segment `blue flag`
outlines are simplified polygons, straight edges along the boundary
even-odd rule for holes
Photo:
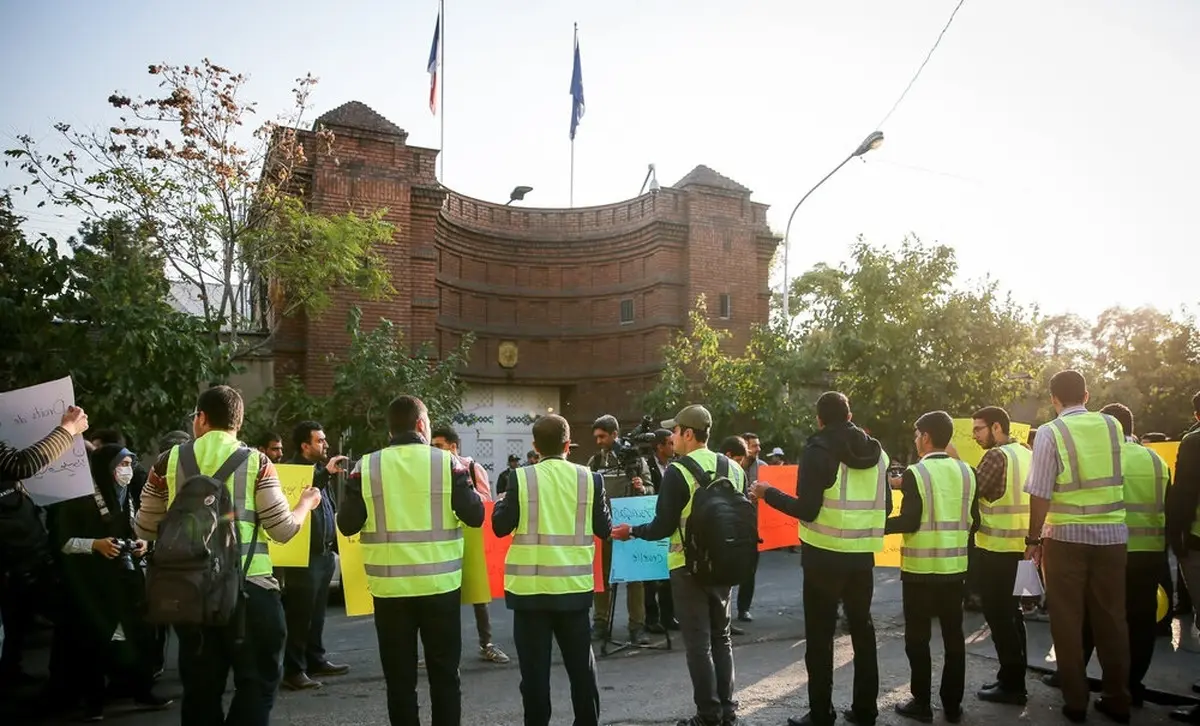
[[[585,107],[579,44],[577,34],[575,40],[573,69],[570,90],[570,94],[572,98],[572,112],[570,128],[570,139],[574,141],[577,127],[584,115]]]

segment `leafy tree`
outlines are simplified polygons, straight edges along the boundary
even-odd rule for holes
[[[257,107],[241,97],[247,78],[206,60],[197,66],[150,65],[162,95],[135,99],[116,92],[107,101],[121,115],[107,131],[78,131],[65,123],[54,124],[64,151],[44,152],[30,136],[18,136],[19,146],[7,152],[30,176],[22,191],[40,187],[51,203],[78,209],[92,220],[119,213],[160,249],[171,278],[186,289],[186,297],[197,300],[207,328],[214,336],[224,332],[240,355],[259,344],[238,334],[256,325],[271,330],[288,314],[301,309],[319,313],[328,303],[328,289],[351,284],[367,298],[383,297],[392,291],[385,263],[375,247],[391,242],[391,229],[378,209],[361,218],[351,211],[327,218],[309,212],[293,196],[302,191],[309,156],[332,153],[333,134],[324,128],[305,138],[298,134],[316,78],[297,78],[292,109],[248,134],[243,131]],[[265,278],[272,282],[270,294],[254,282]]]
[[[360,455],[387,445],[387,407],[393,397],[403,394],[415,395],[427,405],[432,421],[447,420],[460,411],[465,387],[457,373],[465,366],[473,339],[468,335],[457,348],[436,360],[428,344],[412,354],[403,336],[391,321],[381,319],[373,331],[362,330],[361,312],[356,308],[350,312],[347,328],[351,340],[346,357],[332,356],[335,371],[332,392],[327,396],[311,396],[297,379],[290,379],[255,403],[248,415],[248,429],[256,432],[286,428],[305,417],[321,421],[340,451]]]

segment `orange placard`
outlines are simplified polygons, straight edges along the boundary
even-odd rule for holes
[[[489,501],[485,503],[485,519],[483,527],[483,540],[492,597],[496,599],[504,598],[504,565],[506,556],[512,541],[512,534],[501,538],[496,536],[492,527],[492,515],[494,503]],[[601,541],[595,537],[594,579],[595,583],[595,589],[598,593],[603,591],[603,578],[601,568]]]
[[[777,510],[763,502],[758,502],[758,522],[760,543],[758,551],[763,551],[799,545],[798,520]],[[794,497],[798,470],[798,466],[788,465],[786,466],[760,466],[758,470],[758,480],[766,483]]]

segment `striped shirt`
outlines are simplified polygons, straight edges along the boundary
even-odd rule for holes
[[[0,442],[0,481],[7,483],[30,478],[65,454],[72,445],[75,438],[62,427],[58,426],[43,439],[30,447],[20,450]]]
[[[1065,469],[1058,450],[1051,425],[1045,424],[1039,428],[1034,441],[1032,460],[1024,491],[1032,496],[1048,500],[1053,498],[1057,478]],[[1058,541],[1097,546],[1127,544],[1129,531],[1124,523],[1084,524],[1066,524],[1054,526],[1048,523],[1043,526],[1042,537]],[[1084,406],[1065,407],[1059,415],[1060,418],[1089,412]]]
[[[301,524],[296,522],[286,497],[283,492],[274,466],[265,455],[259,455],[260,465],[256,480],[255,493],[256,514],[260,525],[273,542],[286,543],[300,531]],[[168,491],[166,479],[171,449],[160,455],[149,474],[141,498],[141,505],[135,517],[134,523],[138,536],[151,541],[156,537],[159,524],[165,515],[168,507]],[[272,576],[247,578],[252,582],[268,589],[278,589],[278,584]]]

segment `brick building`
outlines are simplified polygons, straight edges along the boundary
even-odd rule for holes
[[[768,318],[768,269],[779,240],[767,227],[767,206],[751,201],[751,190],[701,165],[674,185],[628,200],[593,208],[545,209],[505,206],[466,197],[441,186],[434,177],[437,150],[408,145],[406,132],[361,103],[352,101],[324,114],[316,121],[335,132],[334,154],[312,157],[302,177],[311,207],[319,212],[388,208],[386,219],[396,226],[395,243],[384,250],[398,295],[376,303],[340,293],[331,309],[316,320],[299,316],[283,323],[276,345],[276,376],[298,374],[312,392],[327,392],[333,377],[326,355],[345,349],[345,317],[352,304],[362,307],[365,322],[390,318],[414,344],[433,342],[439,351],[452,349],[468,331],[477,337],[464,377],[471,385],[458,425],[466,453],[498,471],[509,453],[524,454],[531,446],[529,426],[535,416],[552,410],[567,417],[584,449],[590,448],[590,423],[598,414],[613,413],[627,426],[639,419],[638,400],[661,372],[661,349],[684,324],[697,296],[705,295],[714,324],[733,332],[732,346],[745,346],[751,325]]]

